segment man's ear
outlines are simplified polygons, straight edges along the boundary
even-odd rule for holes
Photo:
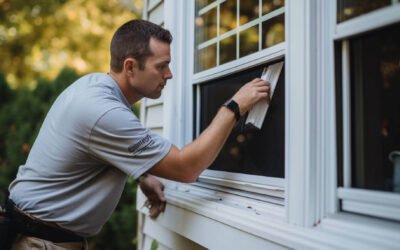
[[[124,60],[123,69],[124,72],[130,75],[135,73],[134,72],[139,68],[137,67],[139,66],[137,60],[133,58],[128,58]]]

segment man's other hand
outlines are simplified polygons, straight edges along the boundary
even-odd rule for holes
[[[140,178],[140,187],[142,191],[146,196],[147,200],[144,205],[145,206],[149,209],[150,217],[154,219],[155,218],[157,218],[159,214],[165,210],[166,199],[165,198],[163,190],[164,190],[164,185],[155,177],[151,175],[147,175]]]

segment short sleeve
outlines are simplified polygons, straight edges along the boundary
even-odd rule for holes
[[[125,108],[115,108],[102,115],[92,129],[89,139],[89,152],[98,158],[113,166],[118,168],[133,178],[137,178],[156,164],[167,155],[171,147],[171,143],[160,136],[143,127],[137,117],[129,110]]]

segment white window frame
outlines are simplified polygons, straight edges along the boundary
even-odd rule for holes
[[[249,55],[239,58],[239,53],[237,52],[237,59],[219,66],[219,47],[217,42],[217,59],[216,66],[197,73],[193,73],[191,79],[192,86],[195,86],[198,95],[197,98],[196,111],[197,115],[195,123],[200,124],[200,119],[199,115],[200,111],[200,87],[202,83],[210,80],[215,79],[263,64],[281,59],[285,56],[287,43],[283,42],[265,49],[261,50],[261,35],[259,38],[259,51]],[[221,186],[282,198],[281,203],[283,205],[285,181],[284,178],[280,178],[260,176],[207,169],[203,173],[199,178],[200,182],[208,183]],[[262,23],[264,21],[284,13],[285,6],[243,25],[239,25],[234,29],[214,38],[199,44],[198,47],[205,47],[213,42],[219,41],[228,36],[234,34],[238,37],[239,32],[248,28]],[[198,11],[203,12],[213,6],[219,9],[219,5],[224,0],[218,0],[203,8]],[[193,4],[192,20],[195,20],[195,8]],[[191,41],[194,41],[194,21],[191,32],[193,35]],[[194,54],[196,48],[192,46],[190,54]],[[193,131],[189,131],[189,135],[193,135]],[[217,25],[220,22],[217,16]],[[259,35],[261,31],[261,24],[260,26]],[[237,0],[238,5],[241,0]],[[258,2],[262,5],[262,0]],[[195,131],[198,136],[199,131]],[[196,126],[198,130],[200,126]]]
[[[335,32],[333,37],[334,41],[338,41],[342,43],[341,50],[342,48],[342,90],[343,122],[343,187],[337,188],[337,197],[341,202],[341,209],[346,212],[351,212],[383,218],[389,219],[400,220],[400,194],[394,193],[356,188],[352,188],[351,179],[351,126],[350,85],[350,52],[348,38],[358,34],[376,29],[383,28],[394,23],[400,22],[400,5],[395,3],[399,2],[394,0],[392,5],[361,15],[335,25]],[[331,9],[336,13],[336,8]]]

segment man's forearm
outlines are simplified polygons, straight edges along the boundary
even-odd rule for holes
[[[196,171],[197,176],[213,162],[219,153],[224,144],[231,132],[234,126],[236,121],[234,113],[225,107],[222,107],[214,118],[212,122],[200,135],[200,136],[191,143],[185,146],[181,151],[184,158],[184,162],[187,162],[191,169]]]
[[[194,182],[204,169],[205,169],[214,161],[229,135],[236,122],[235,113],[226,107],[222,107],[217,114],[207,129],[205,129],[197,139],[180,150],[176,147],[172,146],[170,151],[166,156],[149,171],[154,175],[182,182]],[[238,105],[241,115],[246,112],[256,103],[262,99],[269,100],[269,84],[261,79],[256,79],[244,85],[232,98]]]

